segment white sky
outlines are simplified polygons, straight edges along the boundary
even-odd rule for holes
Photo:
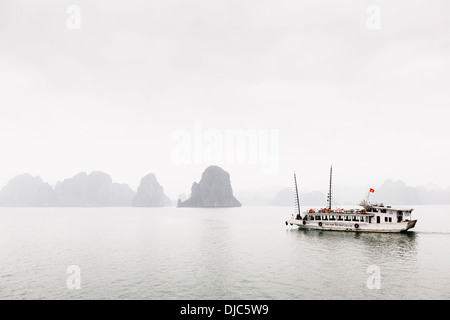
[[[134,189],[144,175],[153,171],[171,198],[190,191],[192,181],[198,181],[208,163],[176,164],[172,154],[177,145],[171,136],[183,129],[195,136],[195,123],[201,123],[205,132],[225,135],[228,130],[279,130],[278,152],[271,155],[279,161],[278,171],[270,175],[261,175],[261,156],[253,163],[221,165],[230,173],[234,189],[292,185],[292,172],[297,170],[303,189],[327,188],[329,164],[334,164],[336,183],[356,186],[377,185],[388,179],[400,179],[413,186],[432,182],[443,187],[449,186],[450,134],[450,1],[428,1],[255,1],[180,1],[168,0],[154,1],[0,0],[0,187],[16,175],[26,172],[40,176],[52,185],[81,171],[99,170],[110,174],[115,182],[127,183]],[[69,5],[78,5],[81,11],[81,30],[69,30],[66,25]],[[380,29],[372,30],[367,27],[369,5],[380,8]],[[203,151],[212,145],[204,140],[200,146]]]

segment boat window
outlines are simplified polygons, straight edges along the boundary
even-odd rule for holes
[[[373,208],[373,212],[378,212],[378,209]]]
[[[363,222],[364,222],[364,217],[360,217],[360,221]]]
[[[338,219],[336,220],[342,221],[343,221],[343,220],[342,216],[338,216]]]
[[[353,216],[352,222],[353,221],[359,221],[358,217],[357,216]]]
[[[388,211],[385,209],[381,209],[381,213],[386,213]]]
[[[322,218],[324,220],[328,220],[328,218],[325,214]]]
[[[346,216],[345,219],[345,221],[350,221],[350,217],[348,216]]]
[[[388,222],[388,217],[385,217],[385,222]]]
[[[379,223],[380,223],[380,216],[376,216],[376,222]]]
[[[317,215],[316,218],[316,220],[321,220],[321,216],[319,215]]]
[[[392,222],[392,217],[389,217],[389,222]]]
[[[330,216],[330,219],[328,220],[336,220],[334,215]]]
[[[368,212],[372,212],[372,208],[367,208],[366,212],[367,211]]]

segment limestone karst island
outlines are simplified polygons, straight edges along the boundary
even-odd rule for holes
[[[136,191],[132,190],[128,185],[115,183],[108,174],[99,171],[95,171],[89,174],[82,172],[72,177],[59,182],[53,188],[39,177],[34,177],[29,174],[22,174],[12,179],[0,191],[0,207],[158,207],[171,206],[175,204],[165,193],[163,188],[158,182],[155,174],[151,173],[143,177]],[[178,207],[240,207],[241,203],[233,196],[229,173],[217,166],[211,166],[204,171],[201,181],[193,184],[191,197],[185,201],[178,200]]]
[[[178,200],[178,207],[241,207],[241,203],[234,197],[229,173],[217,166],[209,166],[203,173],[199,183],[194,182],[191,189],[191,194],[190,198],[184,201]]]

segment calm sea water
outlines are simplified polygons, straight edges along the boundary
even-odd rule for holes
[[[0,208],[0,299],[450,299],[450,206],[416,206],[412,217],[419,220],[414,230],[405,234],[384,234],[323,231],[302,231],[284,224],[294,208],[280,207],[247,207],[228,209],[156,208]],[[74,265],[80,269],[80,289],[69,289],[67,283],[74,275],[67,272],[67,268]]]

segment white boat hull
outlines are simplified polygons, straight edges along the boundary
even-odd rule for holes
[[[383,232],[387,233],[392,232],[404,232],[414,227],[417,221],[418,220],[405,221],[397,223],[373,223],[363,222],[341,221],[317,221],[303,220],[291,219],[286,221],[287,224],[296,225],[303,229],[327,230],[336,231],[344,231],[367,232]]]

